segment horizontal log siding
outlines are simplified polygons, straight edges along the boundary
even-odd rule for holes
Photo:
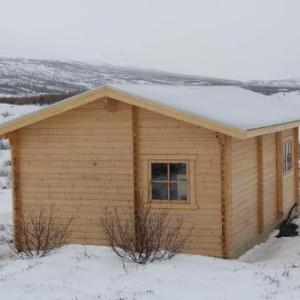
[[[184,155],[192,155],[196,157],[195,164],[195,199],[198,209],[183,209],[177,208],[171,209],[171,213],[175,215],[183,215],[187,232],[192,226],[193,228],[184,252],[215,256],[222,256],[221,241],[221,196],[220,163],[220,149],[214,132],[198,127],[167,117],[138,108],[137,115],[137,120],[139,125],[138,132],[137,146],[139,155],[138,171],[139,187],[141,195],[148,188],[147,173],[145,169],[147,155],[182,155],[184,160]]]
[[[258,232],[258,172],[257,147],[257,139],[254,138],[243,141],[232,139],[232,199],[231,218],[230,222],[231,251],[230,256],[234,257],[238,256],[256,243],[260,242],[264,238],[273,230],[278,222],[277,217],[277,169],[276,134],[270,134],[262,136],[262,160],[263,164],[262,169],[263,192],[262,215],[263,230],[260,236]],[[295,201],[294,178],[295,178],[293,171],[283,176],[282,180],[283,202],[283,211],[285,217]],[[292,136],[292,130],[287,130],[282,132],[282,140],[288,137]]]
[[[276,184],[277,186],[276,172],[276,134],[270,134],[262,137],[263,139],[263,184],[263,210],[264,230],[264,234],[269,233],[273,229],[277,222],[277,207],[276,203],[277,191]]]
[[[66,217],[79,208],[79,217],[74,224],[73,235],[69,242],[76,243],[99,244],[107,244],[100,226],[100,218],[103,214],[104,207],[123,207],[127,209],[133,200],[133,174],[131,106],[119,103],[116,110],[112,112],[104,108],[103,100],[99,100],[37,123],[19,130],[18,175],[18,194],[22,203],[21,208],[26,212],[42,203],[59,207],[59,212]]]
[[[232,139],[232,146],[231,150],[232,156],[232,188],[231,193],[232,197],[231,216],[231,251],[230,256],[234,257],[239,255],[255,243],[257,239],[258,233],[257,208],[258,183],[257,156],[257,146],[256,137],[242,141]]]

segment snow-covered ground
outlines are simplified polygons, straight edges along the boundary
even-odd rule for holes
[[[226,260],[194,255],[180,255],[169,261],[151,263],[145,266],[123,262],[106,247],[94,246],[68,245],[46,257],[24,260],[8,254],[9,249],[3,242],[0,246],[0,299],[21,300],[45,299],[84,300],[100,299],[111,300],[177,300],[187,299],[221,300],[290,299],[300,299],[300,237],[276,239],[273,234],[267,242],[255,247],[238,260]],[[0,228],[8,228],[11,223],[11,193],[8,189],[0,192]],[[0,229],[0,237],[7,236],[7,232]]]
[[[41,108],[41,106],[35,105],[12,105],[8,104],[0,103],[0,124],[11,120],[23,115],[34,111],[40,108]]]
[[[11,160],[11,156],[8,141],[0,139],[0,190],[10,187],[10,178]],[[43,107],[42,106],[34,105],[13,105],[0,103],[0,124],[10,121],[25,114],[35,111]],[[1,199],[1,193],[0,195],[0,201]]]
[[[10,255],[10,250],[7,244],[7,242],[11,239],[12,235],[12,190],[10,189],[0,189],[0,262],[3,257],[6,257]]]
[[[44,258],[39,258],[23,260],[13,255],[6,242],[12,229],[12,217],[11,188],[0,189],[0,299],[19,300],[35,299],[90,300],[94,299],[117,300],[180,300],[184,299],[225,300],[238,300],[273,299],[277,300],[300,299],[300,237],[276,239],[274,234],[264,243],[256,247],[237,260],[225,260],[193,255],[179,255],[170,261],[158,262],[142,266],[122,261],[117,257],[106,247],[93,246],[69,245]],[[0,123],[28,111],[26,106],[18,107],[2,104],[0,108]],[[9,160],[9,150],[0,150],[0,165]],[[38,108],[33,106],[32,110]],[[8,114],[3,115],[6,110]]]

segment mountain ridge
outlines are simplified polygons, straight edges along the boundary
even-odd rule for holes
[[[90,63],[71,60],[60,60],[17,58],[10,58],[0,57],[0,96],[4,97],[9,96],[26,96],[44,94],[77,93],[103,86],[104,85],[125,83],[140,84],[203,86],[226,85],[237,86],[265,94],[271,94],[279,92],[286,92],[300,90],[300,80],[295,79],[266,81],[256,80],[242,82],[242,81],[176,73],[138,67],[131,67],[117,66],[104,63]]]

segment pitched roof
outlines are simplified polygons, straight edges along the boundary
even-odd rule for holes
[[[206,86],[198,87],[176,86],[146,85],[110,85],[72,97],[6,123],[0,124],[0,136],[42,120],[104,97],[107,97],[156,112],[196,125],[216,131],[240,139],[245,139],[250,137],[295,127],[300,125],[300,106],[294,103],[288,103],[283,98],[279,98],[275,96],[267,96],[237,87],[229,86]]]

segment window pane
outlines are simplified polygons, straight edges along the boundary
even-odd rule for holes
[[[151,179],[154,180],[168,180],[168,164],[166,163],[152,163],[151,166]]]
[[[183,200],[183,201],[187,200],[187,183],[185,182],[180,182],[176,183],[170,183],[170,200]]]
[[[178,195],[179,200],[187,200],[187,182],[179,182],[178,185]]]
[[[168,200],[168,183],[160,182],[152,182],[152,199],[157,200]]]
[[[187,178],[186,174],[187,172],[186,163],[170,163],[170,180],[186,180]]]
[[[287,158],[287,170],[291,170],[292,168],[292,144],[293,143],[289,142],[286,144],[288,145]]]
[[[284,173],[288,172],[288,171],[292,170],[293,165],[292,150],[292,141],[288,141],[283,144],[283,169]]]
[[[178,200],[178,194],[177,183],[170,183],[170,200]]]

